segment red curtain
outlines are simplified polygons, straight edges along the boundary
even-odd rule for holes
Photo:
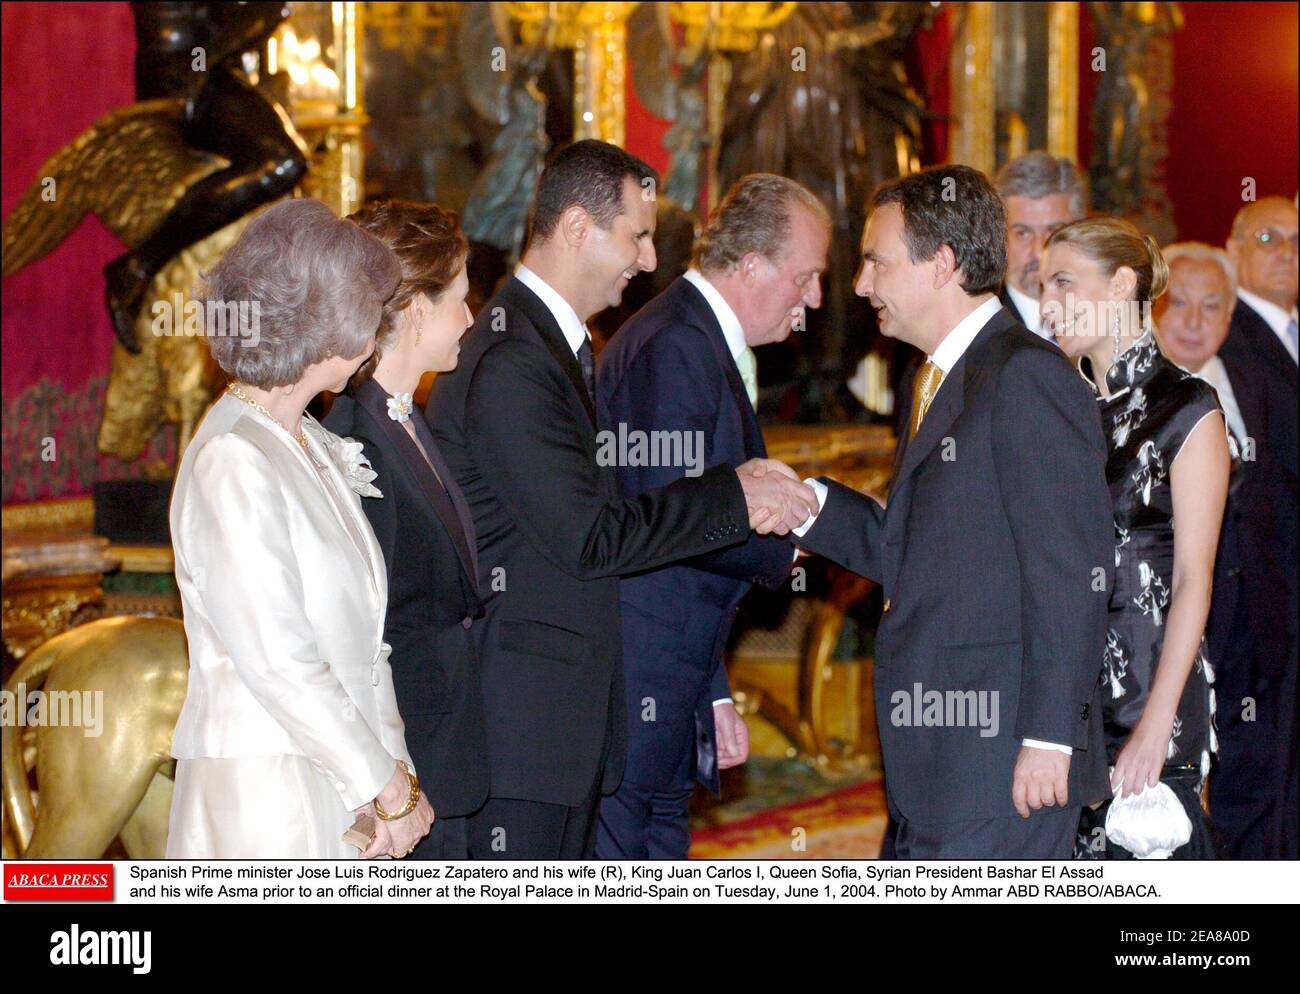
[[[93,450],[114,337],[104,304],[103,266],[124,248],[94,217],[87,217],[66,241],[47,257],[3,281],[3,353],[2,388],[4,404],[3,491],[5,501],[88,491],[102,464]],[[128,3],[3,3],[2,12],[3,133],[4,143],[0,197],[5,218],[29,186],[40,181],[43,162],[108,110],[133,102],[134,32]],[[44,439],[54,438],[52,453]]]

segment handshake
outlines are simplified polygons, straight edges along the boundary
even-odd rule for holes
[[[750,528],[760,534],[774,533],[783,536],[818,513],[819,502],[813,489],[801,481],[791,468],[780,461],[768,459],[752,459],[736,469],[746,501]]]

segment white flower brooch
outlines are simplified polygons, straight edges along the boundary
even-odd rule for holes
[[[383,498],[382,492],[370,483],[378,476],[363,453],[363,444],[350,438],[342,438],[326,430],[324,434],[327,448],[332,459],[342,472],[352,490],[364,497]]]
[[[388,417],[399,423],[404,423],[410,419],[413,403],[412,393],[407,392],[390,397],[386,400]]]

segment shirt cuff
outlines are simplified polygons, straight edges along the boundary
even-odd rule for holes
[[[716,707],[722,704],[734,704],[734,700],[730,697],[727,697],[716,700],[712,702],[712,706]]]
[[[1072,755],[1072,747],[1065,745],[1027,738],[1022,740],[1022,744],[1026,747],[1058,751],[1068,755]]]
[[[812,515],[804,522],[791,530],[792,534],[797,537],[802,538],[813,525],[824,506],[828,495],[828,489],[825,484],[814,478],[807,478],[803,482],[813,489],[816,494],[818,502],[818,513]]]

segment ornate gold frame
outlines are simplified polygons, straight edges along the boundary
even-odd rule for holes
[[[992,176],[999,166],[996,155],[996,67],[993,60],[994,42],[994,2],[970,2],[959,5],[957,29],[952,41],[950,64],[952,125],[949,140],[949,161],[972,166]],[[1078,148],[1079,54],[1079,3],[1053,2],[1048,4],[1047,103],[1047,152],[1077,161]]]

